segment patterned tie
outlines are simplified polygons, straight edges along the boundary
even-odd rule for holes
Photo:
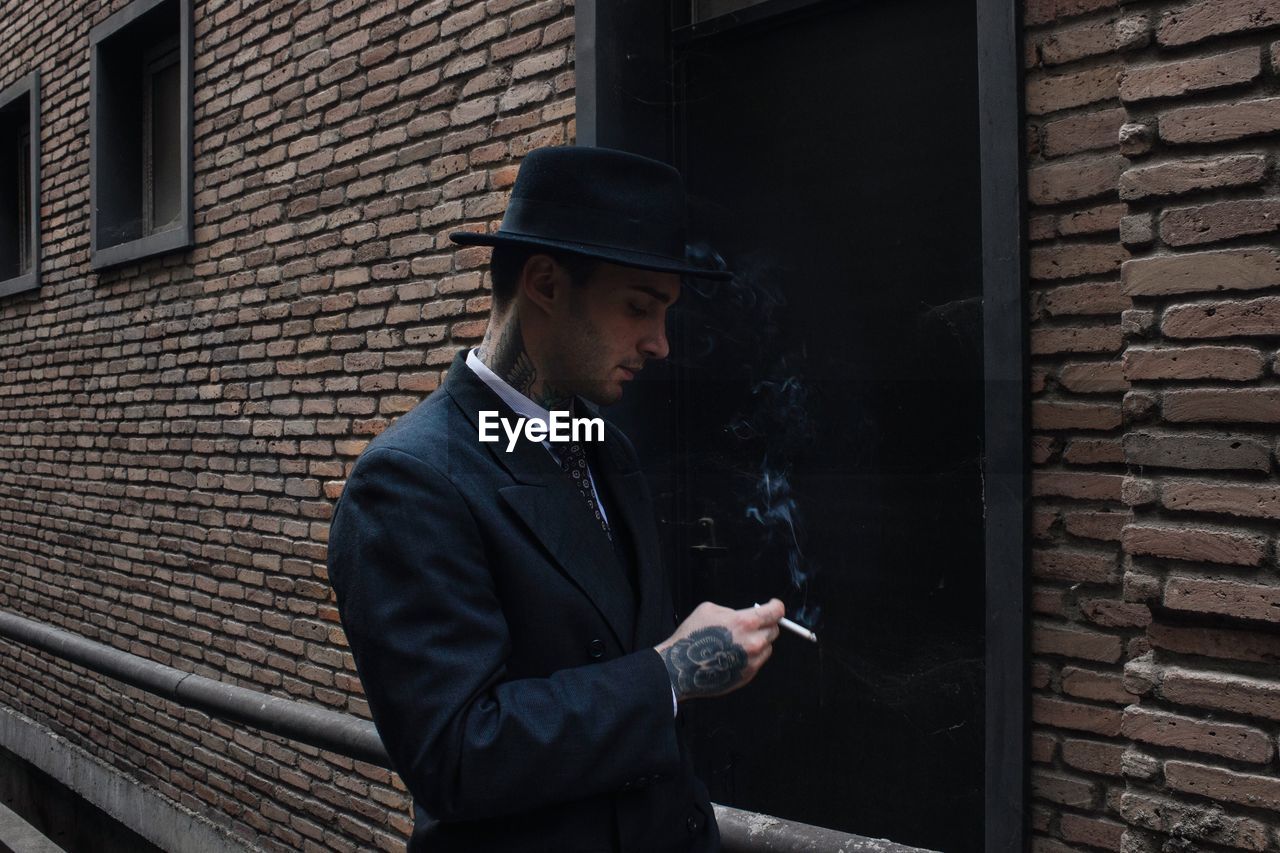
[[[602,529],[612,542],[613,537],[609,526],[594,495],[585,452],[579,442],[550,442],[550,446],[560,461],[562,469],[571,476],[579,492],[586,501],[589,509],[600,524]]]

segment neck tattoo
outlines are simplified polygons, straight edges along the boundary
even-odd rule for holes
[[[558,389],[545,378],[539,380],[537,367],[526,349],[517,314],[513,310],[495,335],[489,330],[477,351],[478,358],[509,385],[548,411],[557,410],[572,410],[572,395]]]

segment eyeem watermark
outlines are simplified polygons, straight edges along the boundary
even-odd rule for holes
[[[572,417],[567,411],[551,411],[549,421],[534,418],[518,417],[514,423],[503,417],[495,410],[480,410],[478,424],[478,437],[480,441],[489,443],[501,441],[502,437],[498,431],[500,427],[507,437],[506,452],[512,452],[521,434],[529,441],[540,443],[545,440],[556,442],[572,441],[577,442],[604,440],[604,421],[600,418]]]

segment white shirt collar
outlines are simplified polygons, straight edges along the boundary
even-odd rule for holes
[[[475,372],[477,376],[498,394],[500,398],[510,406],[515,413],[527,418],[539,420],[549,425],[551,413],[511,386],[480,360],[476,353],[476,348],[468,350],[466,365]],[[595,485],[594,476],[588,467],[588,477],[599,508],[607,523],[608,516]],[[542,444],[554,458],[559,458],[552,452],[549,440],[543,440]]]
[[[516,414],[548,424],[550,420],[550,412],[507,383],[479,359],[476,348],[471,348],[466,358],[466,364],[470,368],[511,407]]]

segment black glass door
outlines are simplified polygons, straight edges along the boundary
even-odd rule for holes
[[[817,646],[785,633],[757,681],[729,697],[686,704],[700,774],[719,803],[938,850],[978,851],[983,835],[984,571],[982,489],[983,388],[977,88],[973,7],[936,1],[910,4],[838,3],[673,42],[673,160],[687,177],[693,226],[739,275],[729,284],[687,284],[672,321],[673,349],[668,370],[627,406],[660,490],[664,533],[683,613],[707,599],[737,608],[780,596],[792,618],[815,627]]]

